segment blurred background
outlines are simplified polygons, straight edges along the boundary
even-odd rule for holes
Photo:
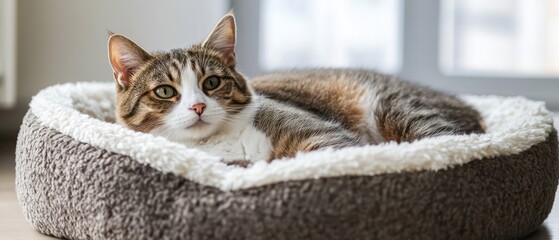
[[[107,30],[123,34],[133,39],[147,50],[161,50],[189,46],[203,40],[223,14],[234,8],[238,23],[238,68],[248,76],[284,69],[321,66],[364,67],[398,75],[406,79],[453,93],[520,95],[546,102],[550,110],[559,111],[559,0],[424,0],[420,1],[404,0],[211,0],[204,1],[190,0],[119,0],[74,1],[60,0],[0,0],[0,137],[14,139],[31,97],[41,89],[54,84],[79,81],[113,81],[112,71],[108,63],[106,46]]]

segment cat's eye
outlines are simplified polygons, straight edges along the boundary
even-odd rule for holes
[[[176,95],[176,91],[173,87],[169,86],[160,86],[155,89],[155,94],[159,97],[163,99],[167,99],[172,97]]]
[[[220,83],[220,79],[214,76],[210,76],[212,77],[208,77],[205,81],[204,79],[203,86],[203,88],[206,90],[212,90],[216,89],[219,85]]]

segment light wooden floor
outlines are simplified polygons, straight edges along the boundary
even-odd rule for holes
[[[15,165],[14,161],[15,147],[15,140],[9,141],[3,139],[0,143],[0,239],[20,240],[41,239],[56,239],[36,232],[26,220],[19,205],[15,192],[15,176],[14,169]]]
[[[25,219],[19,206],[15,192],[14,156],[15,148],[15,140],[10,141],[0,141],[0,239],[8,239],[12,240],[25,239],[25,240],[32,239],[56,239],[41,234],[35,231]],[[540,240],[555,239],[559,240],[559,196],[558,194],[552,212],[539,230],[527,238],[533,240],[535,239]]]

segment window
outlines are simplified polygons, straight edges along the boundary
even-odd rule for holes
[[[265,71],[298,67],[322,67],[326,66],[345,67],[366,67],[394,73],[399,70],[401,63],[401,1],[387,0],[269,0],[260,2],[260,64]]]
[[[477,0],[442,0],[442,46],[441,65],[445,73],[452,74],[464,75],[533,76],[559,76],[559,0],[499,0],[495,1]]]
[[[559,111],[559,0],[424,0],[420,1],[366,0],[232,0],[232,6],[237,14],[239,36],[238,53],[240,70],[249,76],[282,69],[331,66],[348,67],[363,67],[396,74],[402,78],[454,94],[474,94],[521,95],[532,99],[546,101],[548,109]]]

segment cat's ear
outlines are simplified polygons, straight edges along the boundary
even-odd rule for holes
[[[231,67],[235,66],[236,62],[235,46],[236,44],[236,25],[234,16],[232,12],[230,11],[218,22],[211,33],[202,44],[202,47],[210,48],[219,52],[223,60],[227,65]]]
[[[115,34],[111,34],[108,41],[108,46],[109,60],[113,70],[115,79],[121,87],[126,88],[130,83],[130,79],[132,75],[138,68],[152,57],[151,55],[131,40],[121,35]]]

